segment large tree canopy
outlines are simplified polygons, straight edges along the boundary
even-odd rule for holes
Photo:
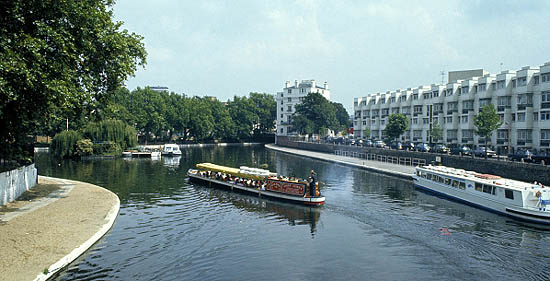
[[[122,23],[114,21],[111,8],[115,1],[110,0],[90,0],[86,1],[70,0],[65,1],[39,0],[14,0],[2,2],[0,13],[0,112],[0,158],[11,159],[21,152],[25,136],[31,132],[38,123],[45,124],[44,120],[59,118],[53,114],[73,117],[83,112],[82,107],[92,111],[97,103],[110,93],[120,87],[129,75],[133,75],[137,66],[145,64],[146,52],[140,36],[121,29]]]
[[[409,121],[406,115],[402,114],[393,114],[388,117],[388,119],[387,124],[384,130],[386,134],[390,139],[394,140],[399,138],[409,127]]]
[[[300,133],[321,133],[323,128],[327,128],[336,131],[346,130],[349,124],[349,116],[346,110],[341,104],[329,101],[320,94],[318,93],[310,93],[303,99],[302,103],[296,105],[296,112],[292,119],[292,126]]]

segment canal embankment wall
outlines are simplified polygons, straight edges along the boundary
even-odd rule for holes
[[[422,159],[427,163],[441,163],[441,165],[495,175],[527,182],[537,181],[545,185],[550,185],[550,165],[543,165],[528,163],[515,162],[493,159],[488,159],[476,157],[451,155],[431,153],[411,151],[396,150],[368,147],[363,147],[322,143],[296,141],[291,138],[277,135],[276,142],[278,146],[288,147],[297,149],[336,154],[340,154],[361,156],[374,155],[374,158],[397,158]]]
[[[20,195],[29,190],[35,186],[37,182],[37,170],[34,164],[31,165],[20,167],[16,169],[0,173],[0,206],[4,205],[17,199]]]

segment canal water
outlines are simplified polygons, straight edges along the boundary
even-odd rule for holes
[[[121,200],[120,214],[112,230],[91,249],[58,276],[57,280],[544,280],[550,279],[550,231],[521,224],[501,216],[424,193],[415,189],[412,182],[335,164],[267,150],[262,145],[184,149],[182,157],[155,159],[101,159],[77,161],[57,160],[46,153],[37,153],[36,160],[40,175],[72,179],[93,183],[115,192]],[[192,184],[186,180],[186,170],[200,162],[212,162],[229,166],[257,166],[268,163],[270,171],[306,178],[312,168],[317,172],[327,201],[323,208],[310,208]]]

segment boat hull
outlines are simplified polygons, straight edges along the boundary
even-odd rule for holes
[[[325,197],[321,196],[319,197],[306,197],[290,195],[285,194],[281,193],[263,190],[259,190],[256,188],[248,187],[238,184],[231,182],[220,181],[212,178],[207,178],[188,172],[188,176],[191,181],[201,184],[207,185],[211,187],[215,187],[229,189],[233,191],[245,192],[246,193],[255,194],[261,197],[265,197],[273,199],[281,200],[305,205],[314,206],[319,206],[324,205]]]
[[[518,207],[510,206],[502,203],[496,200],[490,200],[487,198],[480,196],[476,196],[464,190],[448,188],[448,186],[424,179],[415,175],[413,178],[415,187],[437,195],[443,197],[456,201],[488,211],[513,218],[519,220],[532,223],[550,225],[550,215],[545,213],[537,212]]]

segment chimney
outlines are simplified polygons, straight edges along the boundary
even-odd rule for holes
[[[325,80],[324,85],[324,89],[328,90],[328,84]]]
[[[290,86],[290,81],[286,81],[285,84],[285,88],[289,88]]]
[[[315,80],[311,80],[311,87],[314,88],[316,87],[316,84]]]
[[[298,80],[295,80],[295,86],[297,89],[298,85]]]

